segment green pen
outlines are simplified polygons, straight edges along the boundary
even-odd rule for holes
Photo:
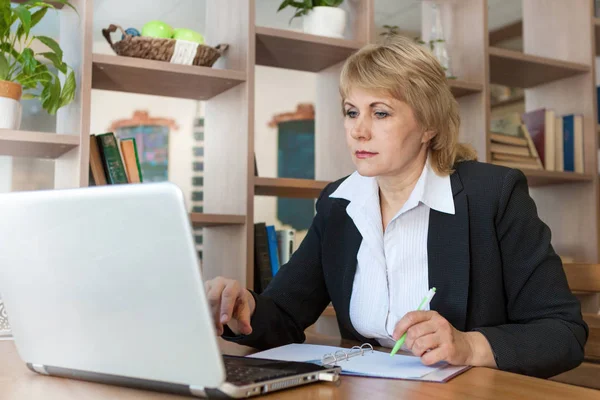
[[[421,303],[417,309],[417,311],[421,311],[424,307],[428,305],[431,300],[434,296],[436,292],[436,288],[434,286],[427,294],[423,299]],[[405,332],[401,337],[396,343],[393,348],[390,354],[390,356],[392,356],[396,354],[403,344],[406,338],[407,333]]]

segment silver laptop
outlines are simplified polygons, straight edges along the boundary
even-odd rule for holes
[[[335,381],[339,379],[339,368],[327,368],[315,364],[282,362],[221,355],[205,294],[191,228],[181,191],[171,183],[147,183],[60,190],[0,194],[0,292],[6,307],[16,346],[23,361],[37,373],[202,397],[213,395],[241,398],[319,381]]]

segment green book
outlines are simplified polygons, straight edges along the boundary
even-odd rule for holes
[[[101,155],[103,160],[103,164],[108,183],[111,184],[127,184],[128,181],[123,161],[120,154],[119,145],[113,132],[106,133],[97,135],[96,136]]]

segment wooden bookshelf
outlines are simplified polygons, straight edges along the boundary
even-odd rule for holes
[[[465,81],[456,79],[449,79],[448,82],[450,86],[452,92],[455,97],[458,98],[465,96],[482,92],[484,85],[482,84],[470,82]]]
[[[256,27],[256,64],[260,65],[312,72],[318,72],[341,62],[365,44],[356,41],[318,36],[286,30],[262,27]]]
[[[216,69],[207,67],[180,65],[157,61],[128,57],[97,54],[93,54],[92,88],[116,91],[201,100],[208,100],[246,81],[246,74],[241,71]]]
[[[568,183],[585,182],[591,182],[595,176],[590,174],[583,174],[571,172],[536,170],[532,170],[522,169],[521,171],[526,175],[529,187],[538,187],[550,185],[555,185]]]
[[[255,178],[255,194],[265,196],[289,197],[296,198],[317,198],[321,192],[329,182],[325,181],[298,179],[286,178]]]
[[[69,151],[79,146],[80,139],[79,135],[69,135],[50,133],[0,129],[0,155],[5,156],[53,159],[59,158]]]
[[[206,230],[203,276],[207,280],[219,274],[242,281],[251,289],[253,285],[254,244],[253,231],[255,196],[272,196],[316,198],[327,183],[354,172],[343,138],[343,120],[340,116],[338,84],[342,61],[365,44],[377,41],[374,7],[375,0],[360,0],[343,2],[348,12],[348,40],[322,37],[286,30],[255,26],[258,0],[222,0],[205,2],[206,28],[204,33],[213,43],[227,43],[230,47],[214,68],[187,66],[133,58],[93,54],[94,12],[92,1],[73,0],[77,14],[66,7],[59,11],[61,39],[66,61],[75,67],[78,85],[75,101],[57,116],[58,131],[78,133],[74,136],[29,132],[0,132],[0,154],[55,158],[55,188],[86,186],[89,166],[89,143],[92,88],[200,100],[205,100],[205,145],[204,214],[190,214],[193,226],[226,227]],[[544,107],[554,109],[558,115],[577,113],[584,116],[584,157],[587,174],[541,171],[525,171],[540,216],[551,229],[553,245],[562,253],[572,253],[579,260],[594,263],[599,261],[600,233],[600,178],[596,178],[598,140],[594,73],[595,55],[600,52],[600,20],[593,17],[591,0],[522,0],[523,53],[489,46],[488,17],[489,0],[462,0],[457,2],[442,2],[452,34],[448,38],[453,74],[461,79],[448,81],[461,111],[461,139],[475,146],[481,161],[490,161],[488,132],[490,124],[489,83],[495,83],[526,88],[525,109],[529,111]],[[256,64],[312,72],[316,75],[315,180],[304,180],[254,177],[253,160],[256,147],[264,145],[255,140],[255,92],[262,89],[254,84]],[[422,12],[423,33],[429,31],[428,12]]]
[[[231,226],[240,225],[244,225],[246,222],[246,217],[242,215],[211,214],[199,213],[190,213],[190,221],[195,228],[206,227]]]
[[[328,305],[322,314],[322,316],[331,317],[336,317],[336,313],[334,308],[332,305]]]
[[[550,58],[531,55],[516,51],[492,47],[489,48],[490,64],[490,82],[512,87],[530,88],[547,83],[585,73],[590,72],[590,66],[579,63],[556,60]]]

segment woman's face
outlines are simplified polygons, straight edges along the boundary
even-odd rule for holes
[[[426,153],[427,143],[433,136],[433,132],[423,132],[416,122],[412,109],[408,104],[384,94],[357,89],[353,89],[344,102],[344,121],[347,143],[354,163],[359,174],[363,176],[391,176],[400,174],[421,155]]]

